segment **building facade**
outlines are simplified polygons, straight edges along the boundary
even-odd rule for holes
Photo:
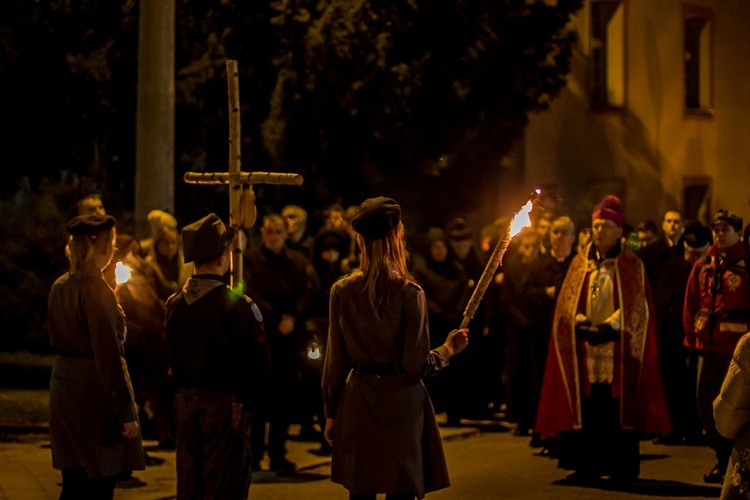
[[[546,111],[532,116],[524,138],[523,157],[525,182],[530,186],[541,186],[547,194],[559,200],[561,210],[574,215],[579,222],[585,221],[593,205],[609,192],[620,196],[625,204],[628,221],[631,225],[648,218],[658,221],[665,210],[676,206],[690,220],[706,221],[717,208],[726,208],[750,218],[750,0],[588,0],[572,22],[580,37],[574,53],[568,86]]]

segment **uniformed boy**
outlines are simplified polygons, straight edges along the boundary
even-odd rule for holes
[[[223,279],[230,266],[230,244],[232,236],[218,216],[213,213],[183,228],[182,235],[185,262],[195,262],[195,272],[182,289],[167,300],[166,324],[172,376],[177,391],[175,401],[176,431],[177,495],[178,499],[197,498],[247,498],[250,486],[249,413],[263,398],[266,390],[269,361],[268,349],[259,309],[249,298],[232,290]]]

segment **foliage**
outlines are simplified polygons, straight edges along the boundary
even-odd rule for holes
[[[33,185],[43,178],[64,170],[91,177],[116,189],[132,180],[134,120],[136,22],[133,16],[133,0],[121,2],[54,0],[42,2],[17,2],[2,0],[0,4],[0,96],[5,121],[6,157],[11,175],[11,182],[4,183],[0,195],[7,198],[19,179],[28,175]]]
[[[226,169],[227,108],[225,60],[239,60],[242,110],[243,155],[245,170],[298,171],[307,179],[302,189],[255,186],[260,212],[293,202],[315,209],[335,201],[352,204],[373,193],[394,196],[438,223],[450,215],[462,214],[503,180],[503,158],[524,129],[529,113],[545,109],[564,85],[575,35],[566,28],[570,17],[582,6],[582,0],[273,0],[266,2],[176,0],[176,180],[185,172]],[[6,123],[6,160],[11,179],[0,190],[2,215],[13,222],[2,226],[3,245],[0,260],[4,297],[0,309],[3,319],[16,329],[19,316],[32,323],[32,331],[42,330],[44,302],[51,277],[63,269],[59,238],[64,209],[87,187],[100,191],[110,212],[119,217],[133,211],[138,1],[50,0],[43,2],[0,0],[0,101]],[[211,210],[226,213],[225,191],[185,185],[179,181],[175,187],[177,220],[194,220]]]
[[[64,229],[65,223],[74,211],[79,192],[76,179],[54,182],[45,179],[37,189],[32,189],[29,180],[24,178],[14,196],[0,202],[0,219],[4,221],[0,228],[0,290],[0,317],[3,327],[0,337],[0,348],[6,350],[46,344],[46,302],[50,287],[56,278],[67,269],[67,260],[63,251],[67,240]]]

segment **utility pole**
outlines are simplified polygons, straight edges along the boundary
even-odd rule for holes
[[[147,216],[151,210],[158,209],[174,214],[174,164],[175,54],[175,0],[139,0],[139,11],[136,140],[135,219],[135,237],[146,238],[149,232]]]

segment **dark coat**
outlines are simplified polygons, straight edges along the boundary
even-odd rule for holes
[[[681,242],[675,245],[670,245],[665,235],[663,237],[641,249],[637,254],[644,264],[645,272],[652,290],[656,290],[659,282],[662,270],[665,264],[673,259],[676,255],[675,248],[682,248]]]
[[[370,305],[367,294],[360,291],[363,280],[362,273],[353,273],[338,281],[331,290],[330,327],[322,385],[327,417],[335,419],[331,479],[354,493],[413,493],[420,499],[425,493],[450,486],[438,427],[430,400],[421,378],[447,366],[449,357],[443,347],[430,351],[428,324],[424,292],[417,285],[400,281],[389,282],[385,291],[386,299],[378,316]],[[358,365],[380,365],[397,364],[403,373],[386,376],[357,374],[351,369]]]
[[[434,346],[442,344],[451,326],[455,327],[461,323],[463,311],[469,299],[472,288],[470,287],[468,275],[461,264],[449,257],[443,262],[436,262],[430,258],[428,252],[425,257],[419,254],[413,255],[413,270],[415,278],[423,288],[427,299],[428,313],[433,330],[432,341]]]
[[[196,388],[228,392],[249,409],[261,404],[265,398],[269,364],[267,340],[262,324],[262,316],[258,308],[249,298],[234,291],[215,275],[195,275],[187,281],[181,292],[169,298],[167,305],[166,331],[169,344],[169,356],[173,380],[176,388]]]
[[[145,465],[140,433],[135,439],[127,439],[121,433],[123,423],[137,421],[133,392],[123,352],[125,337],[125,317],[112,290],[100,274],[84,278],[66,273],[55,282],[50,292],[48,304],[48,320],[52,347],[63,354],[55,361],[50,386],[50,436],[54,468],[64,469],[82,466],[90,478],[112,476],[127,471],[144,469]]]
[[[168,299],[166,327],[173,380],[178,389],[175,401],[177,460],[177,489],[179,498],[247,498],[250,481],[250,451],[246,436],[249,432],[247,411],[243,416],[237,431],[231,426],[232,402],[243,403],[243,410],[262,411],[266,400],[269,361],[268,348],[259,309],[249,298],[234,291],[216,274],[193,275],[180,292]]]
[[[277,327],[283,314],[288,314],[295,317],[300,328],[309,312],[314,294],[313,284],[309,267],[311,262],[301,253],[284,247],[280,254],[275,254],[262,246],[248,253],[245,259],[244,278],[247,294],[259,307],[263,315],[265,327],[273,343],[278,334]]]
[[[548,251],[531,262],[528,271],[524,276],[518,286],[518,300],[530,309],[531,326],[529,330],[530,358],[524,361],[531,367],[531,386],[532,396],[531,403],[532,415],[536,414],[537,408],[542,386],[556,300],[565,278],[567,271],[574,256],[574,252],[561,262],[552,256],[552,252]],[[555,297],[550,297],[546,291],[546,287],[555,286]]]

